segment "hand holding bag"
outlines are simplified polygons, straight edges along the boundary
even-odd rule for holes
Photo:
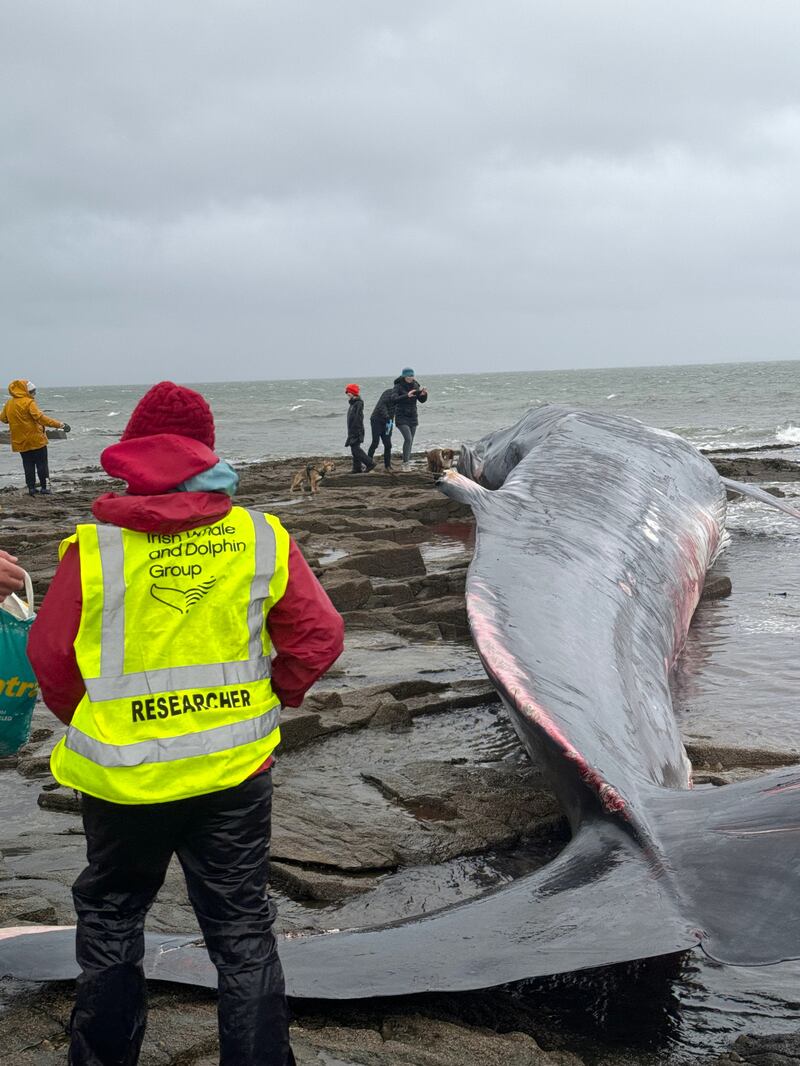
[[[30,576],[25,572],[25,601],[12,592],[0,605],[0,756],[12,755],[29,740],[32,716],[38,693],[38,684],[28,659],[26,650],[29,631],[35,618],[33,589]]]

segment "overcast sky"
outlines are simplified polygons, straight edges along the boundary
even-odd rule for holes
[[[61,384],[384,374],[411,363],[420,373],[800,358],[800,4],[795,0],[673,0],[668,4],[614,0],[286,0],[5,0],[0,7],[0,334],[5,374]]]

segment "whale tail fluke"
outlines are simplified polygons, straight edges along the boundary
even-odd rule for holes
[[[463,991],[494,987],[515,981],[671,954],[700,944],[711,958],[734,965],[766,965],[799,956],[800,916],[795,905],[800,887],[800,768],[793,767],[735,784],[691,791],[654,789],[646,798],[647,817],[659,840],[658,854],[641,845],[619,817],[599,814],[588,817],[575,837],[550,864],[508,884],[449,908],[373,929],[305,935],[290,934],[279,944],[289,994],[299,998],[348,999],[397,996],[432,991]],[[0,930],[0,976],[29,980],[58,980],[75,978],[74,929],[55,927]],[[210,987],[217,977],[201,943],[190,937],[147,934],[145,968],[149,978]]]
[[[792,767],[739,783],[690,791],[653,789],[646,797],[647,816],[660,846],[656,854],[640,843],[616,816],[591,816],[557,858],[540,870],[455,907],[378,929],[293,938],[281,945],[290,994],[302,997],[341,999],[488,988],[515,981],[671,954],[700,944],[709,957],[732,965],[766,965],[800,956],[800,914],[795,905],[800,887],[800,768]]]
[[[447,909],[378,928],[307,935],[290,934],[278,944],[289,994],[298,998],[351,999],[404,995],[427,991],[457,991],[487,988],[530,977],[564,972],[647,956],[672,953],[693,946],[697,936],[679,916],[628,833],[611,819],[587,824],[550,865],[486,894]],[[0,936],[0,976],[37,981],[70,980],[78,976],[73,928],[43,927],[34,932],[23,929],[4,930]],[[151,979],[213,987],[217,976],[201,944],[192,938],[151,933],[146,936],[145,973]],[[615,920],[623,910],[626,922]]]
[[[766,965],[800,957],[800,916],[796,904],[800,888],[800,767],[792,766],[737,783],[694,790],[688,793],[663,791],[647,802],[664,851],[676,872],[682,913],[689,914],[697,925],[703,950],[714,960],[733,965]]]

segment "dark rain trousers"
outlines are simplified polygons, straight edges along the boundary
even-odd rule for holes
[[[350,445],[350,449],[352,457],[352,473],[358,473],[362,472],[362,468],[367,471],[371,470],[375,465],[371,457],[363,449],[361,441]]]
[[[21,452],[25,480],[29,492],[33,492],[36,488],[37,476],[41,488],[45,490],[49,476],[48,451],[47,445],[39,448]]]
[[[370,423],[372,438],[368,451],[369,458],[373,459],[378,446],[379,442],[383,443],[384,449],[383,459],[385,468],[389,469],[391,465],[392,441],[391,434],[385,432],[387,421],[384,419],[378,420],[374,419],[370,419]]]
[[[136,1066],[146,1026],[147,1003],[143,966],[145,916],[164,880],[171,857],[177,854],[210,958],[218,970],[220,1066],[290,1066],[295,1062],[289,1047],[288,1016],[283,974],[272,930],[276,910],[267,893],[272,788],[271,773],[266,771],[234,788],[175,802],[132,806],[115,804],[83,795],[83,816],[89,864],[74,883],[73,896],[78,917],[77,958],[81,968],[72,1020],[69,1064],[82,1066]]]

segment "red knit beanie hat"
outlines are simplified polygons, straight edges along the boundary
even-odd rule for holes
[[[359,396],[360,392],[360,386],[355,383],[351,383],[346,385],[345,390],[346,393],[355,396]]]
[[[121,437],[122,441],[158,434],[174,434],[195,439],[213,450],[215,441],[214,419],[209,405],[200,393],[169,381],[162,381],[151,388],[138,402]]]

